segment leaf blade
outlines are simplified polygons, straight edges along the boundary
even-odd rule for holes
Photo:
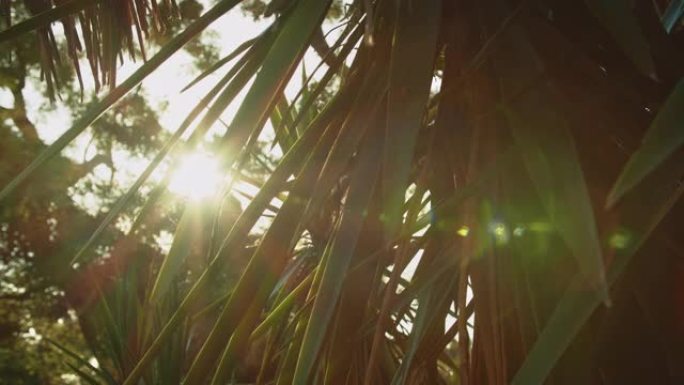
[[[656,74],[654,61],[651,55],[649,44],[641,29],[637,19],[630,7],[630,2],[624,1],[600,0],[585,0],[585,2],[590,9],[612,35],[622,50],[632,61],[637,68],[644,74],[652,77]]]
[[[380,166],[380,155],[383,143],[380,133],[376,126],[376,132],[372,132],[361,150],[360,158],[350,178],[350,187],[341,218],[339,228],[332,244],[311,313],[311,317],[307,326],[299,353],[293,379],[293,384],[302,385],[307,384],[312,371],[339,296],[349,264],[357,242],[367,208],[372,196]]]
[[[612,188],[607,199],[607,206],[611,207],[622,197],[681,146],[684,142],[684,79],[681,79],[661,108],[645,135],[639,148],[631,156]]]
[[[661,20],[666,31],[670,33],[676,24],[679,19],[684,15],[684,0],[672,0],[662,16]]]
[[[521,385],[542,383],[546,378],[580,329],[602,302],[600,293],[586,289],[581,277],[577,277],[568,286],[536,341],[512,381],[511,385]],[[629,229],[633,237],[627,237],[624,247],[615,250],[615,256],[606,275],[608,286],[614,284],[621,275],[634,255],[649,238],[655,229],[669,211],[674,206],[684,193],[684,185],[677,185],[674,189],[672,181],[681,177],[681,170],[676,167],[663,167],[652,176],[648,185],[640,185],[634,193],[627,197],[620,208],[621,221],[616,230]],[[681,163],[684,158],[680,155],[672,164]]]
[[[389,239],[393,237],[399,226],[406,187],[411,168],[416,140],[429,97],[440,24],[441,8],[441,0],[427,0],[417,3],[401,2],[395,32],[391,55],[388,100],[388,112],[385,153],[383,163],[383,178],[382,185],[386,203],[383,209],[387,235]]]
[[[26,33],[46,26],[65,17],[82,10],[101,0],[72,0],[38,14],[30,18],[12,26],[0,32],[0,43],[14,39]]]

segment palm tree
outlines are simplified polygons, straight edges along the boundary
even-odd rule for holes
[[[217,149],[227,174],[240,175],[269,120],[284,155],[248,205],[234,221],[221,219],[222,192],[208,211],[187,206],[175,234],[174,245],[161,265],[145,264],[143,254],[104,289],[91,317],[95,330],[107,331],[99,369],[77,358],[74,365],[89,383],[225,384],[234,379],[257,384],[445,384],[680,383],[684,380],[681,282],[683,245],[676,232],[682,217],[684,114],[683,1],[443,0],[358,0],[345,5],[337,40],[328,46],[320,34],[331,0],[272,1],[267,9],[276,16],[266,32],[245,43],[206,72],[224,74],[167,142],[150,165],[74,257],[74,275],[98,261],[93,250],[101,235],[163,159],[198,143],[242,88],[248,90]],[[25,7],[35,15],[0,32],[0,43],[35,30],[45,54],[43,75],[50,85],[54,40],[50,24],[61,20],[75,59],[83,46],[94,76],[112,88],[67,131],[0,192],[4,200],[100,116],[198,34],[241,2],[222,0],[168,41],[129,77],[116,86],[116,62],[125,49],[135,55],[152,29],[164,29],[157,0],[25,2]],[[323,76],[303,81],[298,100],[288,100],[283,93],[309,47],[321,53]],[[284,202],[255,246],[248,234],[278,196]],[[214,298],[205,298],[219,271],[240,269],[240,279]],[[179,274],[181,264],[195,252],[208,256],[202,272],[188,278]],[[165,178],[145,205],[136,223],[148,223],[165,193]],[[244,267],[231,261],[247,251],[250,260]],[[204,236],[193,236],[199,214]],[[166,0],[164,9],[175,10],[174,0]],[[180,140],[191,129],[190,140]]]

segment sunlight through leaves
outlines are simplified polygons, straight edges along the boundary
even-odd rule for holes
[[[174,171],[169,184],[169,189],[173,192],[184,197],[197,201],[208,198],[215,194],[220,187],[223,176],[219,168],[218,160],[210,154],[202,151],[198,151],[187,155],[181,159],[176,170]]]

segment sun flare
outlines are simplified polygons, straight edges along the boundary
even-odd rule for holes
[[[206,152],[194,152],[184,156],[180,161],[177,167],[174,171],[169,184],[169,189],[175,193],[193,200],[201,200],[209,197],[216,193],[224,176],[220,171],[218,160]]]

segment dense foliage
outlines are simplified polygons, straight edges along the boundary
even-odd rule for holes
[[[241,2],[220,0],[197,16],[176,31],[164,22],[184,8],[172,0],[28,2],[23,6],[32,14],[0,32],[1,44],[14,44],[35,31],[43,47],[56,45],[50,23],[64,23],[67,50],[75,65],[82,54],[106,91],[84,110],[64,134],[48,147],[29,143],[33,134],[20,117],[2,132],[24,142],[0,153],[6,169],[0,199],[4,222],[16,221],[26,202],[44,202],[36,211],[55,219],[51,202],[71,196],[35,186],[50,186],[63,149],[90,128],[107,140],[151,149],[157,154],[130,189],[110,199],[105,215],[69,221],[67,248],[40,250],[33,244],[25,249],[50,267],[40,275],[76,292],[67,302],[75,312],[89,353],[75,352],[59,340],[53,342],[83,382],[98,384],[432,384],[675,384],[684,382],[683,253],[677,230],[681,223],[684,168],[684,2],[676,0],[610,2],[603,0],[358,0],[344,3],[320,0],[246,1],[247,10],[272,22],[265,31],[220,60],[205,54],[205,71],[190,84],[213,81],[211,90],[169,135],[147,120],[131,120],[127,106],[139,106],[138,114],[146,115],[144,101],[131,92],[163,63]],[[186,152],[205,146],[219,157],[227,178],[209,200],[180,202],[166,189],[176,161]],[[147,58],[129,78],[117,82],[117,59],[125,52]],[[173,243],[167,253],[144,241],[165,225],[174,229]],[[44,49],[39,60],[49,93],[53,93],[55,52]],[[261,186],[243,208],[235,201],[234,187],[247,179]],[[154,41],[155,31],[168,31],[155,54],[143,54],[144,41]],[[307,53],[320,56],[316,73],[302,64]],[[285,155],[268,160],[265,136]],[[18,260],[3,238],[4,267]],[[169,163],[165,178],[147,180],[158,166]],[[134,218],[126,231],[113,226],[124,216]],[[180,210],[177,221],[165,221],[170,205]],[[229,116],[227,108],[243,90],[237,111]],[[1,1],[4,11],[24,8],[16,2]],[[56,183],[71,184],[82,176],[58,177]],[[299,86],[296,97],[286,96],[287,85]],[[145,129],[126,130],[131,121]],[[212,135],[230,117],[218,138]]]

